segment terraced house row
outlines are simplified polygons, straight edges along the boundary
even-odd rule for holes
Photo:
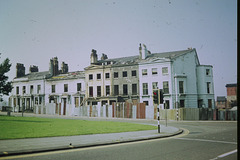
[[[17,64],[16,69],[16,77],[13,81],[13,90],[10,99],[10,103],[15,111],[21,111],[23,107],[32,111],[36,105],[44,105],[51,103],[61,104],[61,114],[65,115],[69,108],[76,108],[80,106],[102,104],[100,105],[111,104],[114,102],[123,101],[133,102],[133,104],[144,103],[148,106],[153,106],[153,90],[162,89],[164,96],[164,101],[167,105],[168,109],[181,108],[179,107],[192,108],[214,108],[214,95],[213,72],[211,65],[201,65],[199,61],[196,49],[190,48],[186,50],[160,53],[151,53],[144,44],[140,44],[139,49],[139,53],[135,56],[108,59],[108,56],[104,54],[98,59],[97,51],[93,49],[90,58],[90,65],[85,68],[84,71],[68,72],[68,65],[62,62],[60,71],[57,57],[50,60],[49,71],[43,72],[38,72],[38,66],[30,66],[29,73],[25,75],[25,68],[23,64]]]

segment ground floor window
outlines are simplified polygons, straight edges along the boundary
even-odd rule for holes
[[[184,100],[180,100],[180,106],[178,107],[183,108],[185,107],[185,101]]]
[[[143,104],[144,102],[147,107],[149,104],[149,102],[147,101],[143,101]]]
[[[212,108],[212,99],[208,99],[208,108]]]
[[[169,109],[170,108],[169,101],[170,100],[166,100],[165,103],[164,109],[165,107],[165,109]]]

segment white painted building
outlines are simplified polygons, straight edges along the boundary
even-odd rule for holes
[[[208,65],[200,65],[198,58],[197,53],[195,49],[190,49],[186,50],[162,53],[149,54],[143,58],[139,65],[139,75],[140,97],[140,102],[144,102],[148,105],[153,106],[153,89],[162,89],[164,94],[164,100],[167,104],[168,108],[171,109],[182,107],[191,108],[205,107],[210,108],[214,108],[214,96],[212,66]]]
[[[10,106],[13,107],[13,111],[16,112],[22,111],[23,108],[26,111],[37,113],[46,113],[47,108],[47,104],[51,103],[55,103],[55,114],[64,115],[73,115],[75,108],[79,107],[82,103],[85,96],[85,73],[82,71],[68,72],[68,67],[66,63],[62,63],[62,70],[58,70],[58,62],[56,57],[50,61],[50,67],[49,71],[42,72],[38,72],[38,68],[34,65],[35,69],[34,71],[30,66],[30,73],[25,74],[25,68],[23,64],[17,64],[16,71],[16,78],[13,79],[13,89],[10,96],[9,101]]]

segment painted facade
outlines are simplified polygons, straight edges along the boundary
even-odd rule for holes
[[[162,89],[164,98],[164,100],[167,104],[167,108],[171,109],[178,108],[197,108],[203,107],[214,108],[214,95],[212,71],[212,66],[208,65],[200,65],[195,48],[187,50],[180,51],[161,53],[155,53],[150,55],[144,60],[139,64],[139,68],[140,98],[140,102],[145,102],[146,104],[153,105],[152,93],[154,89]],[[208,70],[208,74],[206,74],[206,70]]]
[[[16,78],[13,79],[13,89],[11,95],[9,99],[9,104],[13,107],[13,111],[18,112],[23,110],[30,112],[39,112],[35,111],[36,107],[41,108],[45,107],[47,103],[56,103],[56,108],[57,114],[64,115],[71,115],[75,107],[81,106],[85,95],[85,75],[83,71],[72,72],[68,72],[68,68],[67,64],[63,63],[62,70],[58,70],[58,63],[56,57],[50,60],[50,64],[49,71],[42,72],[38,72],[38,70],[31,70],[32,68],[30,66],[30,73],[25,74],[25,68],[23,64],[17,64],[16,71]]]
[[[51,59],[49,65],[49,71],[43,72],[38,72],[37,66],[31,66],[29,70],[29,74],[25,74],[25,68],[23,64],[17,64],[16,69],[16,77],[13,81],[13,88],[9,103],[14,109],[14,111],[21,111],[23,107],[32,112],[36,106],[40,107],[50,103],[55,103],[56,107],[56,114],[67,115],[72,115],[75,108],[81,106],[101,104],[101,106],[115,102],[124,101],[132,102],[133,104],[144,103],[148,106],[153,106],[153,90],[162,90],[164,96],[164,100],[168,109],[183,108],[214,108],[214,95],[213,70],[211,65],[201,65],[198,58],[196,50],[190,48],[186,50],[160,53],[151,53],[144,44],[140,44],[138,55],[134,56],[109,59],[104,53],[98,61],[97,51],[93,49],[90,58],[90,65],[85,68],[84,71],[68,72],[68,65],[63,62],[61,65],[61,70],[59,70],[57,56]]]

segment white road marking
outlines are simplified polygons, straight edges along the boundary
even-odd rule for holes
[[[218,156],[215,158],[210,160],[216,160],[220,158],[222,158],[228,156],[237,152],[237,148],[236,150],[231,151]]]
[[[185,140],[196,141],[209,142],[218,143],[222,143],[233,144],[237,144],[237,142],[232,142],[222,141],[210,140],[202,139],[198,139],[184,138],[173,138],[176,139]]]

